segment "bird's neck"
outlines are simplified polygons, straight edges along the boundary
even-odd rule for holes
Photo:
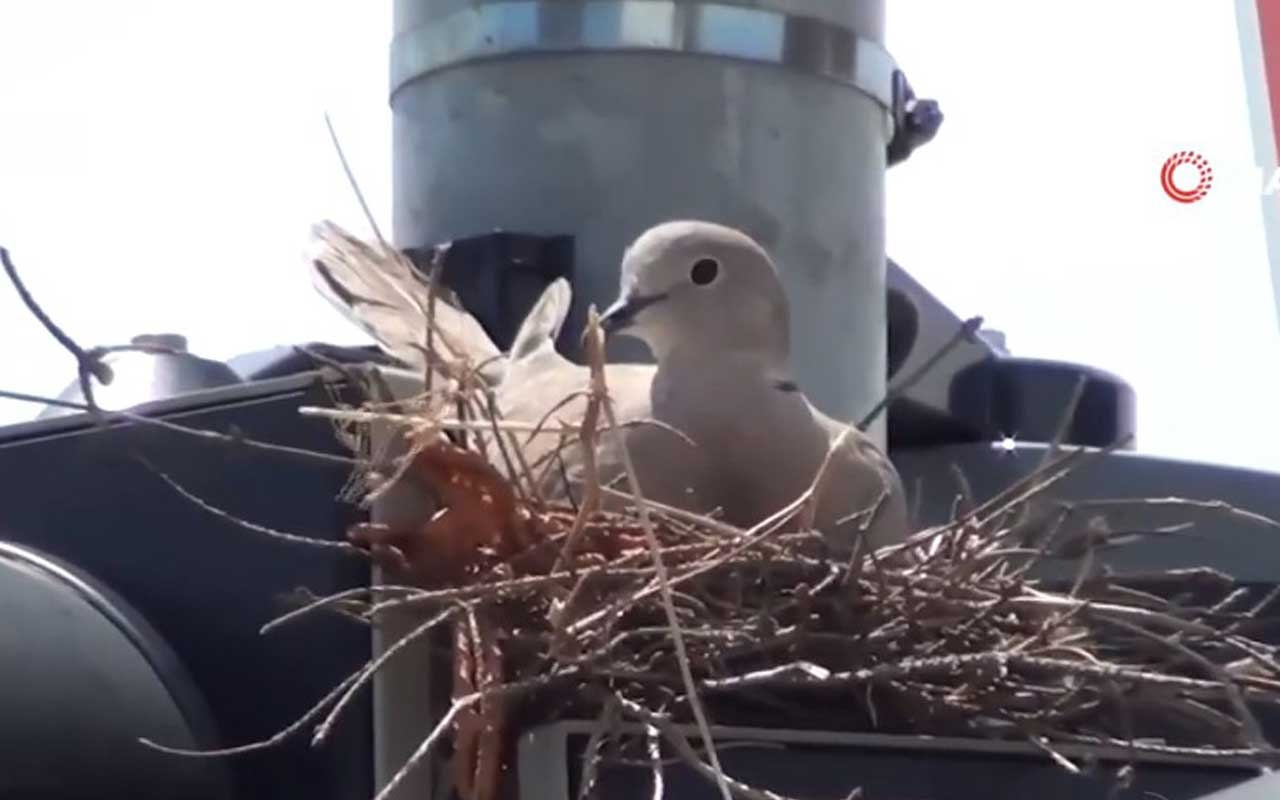
[[[658,361],[658,371],[663,377],[701,383],[712,381],[719,383],[741,381],[748,382],[789,380],[790,374],[788,358],[783,354],[760,349],[730,349],[716,348],[713,352],[701,347],[677,347],[662,354]]]
[[[786,373],[790,370],[788,348],[784,341],[778,344],[745,339],[741,340],[724,340],[712,342],[700,341],[680,341],[665,343],[665,347],[658,348],[650,345],[659,366],[698,368],[712,362],[722,362],[731,363],[742,368],[754,368],[762,371]]]

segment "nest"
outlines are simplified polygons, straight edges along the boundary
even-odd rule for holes
[[[664,748],[733,796],[775,797],[734,780],[720,770],[710,725],[740,725],[994,738],[1031,742],[1069,770],[1078,767],[1056,749],[1062,745],[1111,745],[1126,751],[1272,765],[1278,753],[1266,740],[1256,712],[1280,698],[1276,648],[1256,639],[1260,615],[1270,602],[1208,568],[1120,579],[1089,569],[1106,532],[1065,542],[1060,533],[1081,509],[1050,501],[1051,487],[1097,452],[1061,449],[1038,471],[985,503],[959,502],[952,522],[920,531],[902,545],[837,555],[804,523],[812,492],[747,530],[638,499],[626,487],[588,485],[582,495],[557,502],[538,495],[539,474],[556,465],[525,463],[520,450],[536,435],[559,435],[564,447],[586,447],[618,431],[608,403],[597,328],[591,327],[593,375],[588,410],[580,425],[519,425],[502,420],[469,366],[437,350],[427,394],[410,400],[370,402],[358,409],[309,410],[332,419],[382,472],[363,476],[375,496],[395,482],[416,483],[433,493],[439,509],[409,525],[357,525],[350,538],[382,564],[397,584],[315,601],[297,614],[328,606],[369,621],[410,608],[422,624],[336,691],[326,728],[351,694],[406,643],[442,626],[452,635],[453,687],[450,709],[384,794],[447,738],[452,738],[454,786],[466,798],[497,798],[518,731],[555,719],[598,719],[581,788],[589,796],[605,741],[622,721],[650,732],[639,756],[659,763]],[[1031,577],[1037,563],[1071,549],[1085,566],[1071,585],[1053,588]],[[369,451],[373,439],[409,447],[397,460]],[[604,511],[600,499],[625,500]]]

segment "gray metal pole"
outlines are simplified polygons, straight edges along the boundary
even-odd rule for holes
[[[625,245],[648,226],[672,218],[699,218],[738,226],[761,242],[777,258],[791,302],[795,377],[823,411],[854,421],[873,406],[886,389],[883,187],[887,144],[893,132],[894,62],[882,47],[885,0],[710,2],[659,0],[544,0],[396,0],[391,63],[391,105],[394,112],[394,239],[399,246],[415,246],[500,230],[576,235],[575,307],[569,324],[580,325],[589,302],[604,307],[617,292],[617,266]]]

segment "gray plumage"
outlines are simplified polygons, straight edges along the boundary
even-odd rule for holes
[[[810,486],[830,448],[839,441],[816,504],[815,526],[844,547],[858,534],[860,512],[878,509],[866,537],[875,546],[899,542],[909,533],[905,497],[898,474],[882,450],[866,435],[816,410],[793,380],[789,368],[789,307],[774,264],[760,246],[740,231],[706,222],[678,221],[661,224],[643,233],[623,254],[620,296],[601,318],[608,334],[634,336],[649,345],[657,364],[607,364],[606,381],[646,498],[702,513],[718,508],[726,521],[746,528],[786,506]],[[499,408],[506,419],[538,423],[569,395],[589,388],[589,371],[558,353],[553,345],[570,307],[570,286],[559,280],[548,288],[524,321],[504,362],[489,373]],[[394,355],[421,325],[395,320],[385,338],[377,332],[391,313],[364,308],[361,321]],[[564,477],[581,488],[583,463],[577,446],[563,449],[564,470],[549,469],[543,490],[552,495],[564,493]],[[607,484],[622,475],[622,460],[611,435],[602,434],[596,454],[600,479]],[[552,418],[571,425],[579,424],[588,404],[583,395],[555,410]],[[531,442],[525,454],[530,462],[549,456],[558,443],[555,437],[541,436]],[[376,286],[405,280],[399,275],[363,281]],[[474,357],[497,349],[476,344]],[[458,331],[473,330],[459,321]],[[414,313],[402,303],[400,313]]]
[[[603,318],[608,330],[637,337],[648,345],[657,361],[650,392],[652,417],[682,431],[699,444],[695,481],[699,496],[724,509],[726,520],[745,527],[786,506],[808,488],[832,445],[837,444],[817,502],[815,525],[841,544],[849,544],[860,522],[850,516],[879,505],[868,539],[876,545],[901,541],[907,534],[907,510],[900,478],[888,458],[867,435],[820,412],[796,386],[790,373],[789,306],[775,266],[762,247],[740,231],[707,222],[675,221],[650,228],[629,247],[623,259],[620,297]]]

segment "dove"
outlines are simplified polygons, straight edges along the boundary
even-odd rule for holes
[[[873,546],[898,543],[909,533],[905,494],[894,465],[867,435],[816,410],[789,375],[789,307],[777,270],[766,252],[745,234],[721,225],[697,221],[673,221],[648,229],[628,248],[622,260],[620,295],[600,319],[608,336],[629,335],[647,344],[657,364],[607,364],[605,379],[637,471],[643,497],[704,514],[717,508],[725,521],[747,528],[790,504],[811,485],[830,448],[835,447],[816,501],[814,525],[846,548],[859,533],[859,512],[875,510],[866,537]],[[509,353],[503,379],[495,393],[507,419],[539,420],[567,395],[588,389],[589,372],[557,352],[553,344],[568,311],[569,287],[561,281],[549,288],[524,321]],[[606,483],[618,478],[623,467],[614,437],[602,436],[596,456],[599,479]],[[556,417],[569,424],[580,422],[587,402],[581,397],[555,410]],[[581,459],[568,447],[562,452],[570,485],[583,481]],[[539,459],[556,443],[545,441],[532,452]]]
[[[616,483],[623,475],[622,443],[631,455],[644,498],[697,513],[718,512],[726,522],[747,528],[788,505],[810,486],[834,445],[813,511],[814,526],[843,548],[862,534],[873,547],[901,542],[908,532],[905,496],[897,471],[882,450],[862,432],[827,416],[812,405],[789,374],[789,306],[775,266],[763,249],[743,232],[709,222],[673,220],[643,232],[623,253],[619,296],[600,319],[607,336],[631,336],[647,344],[657,363],[607,363],[606,382],[616,417],[625,430],[622,439],[601,431],[593,455],[600,484]],[[535,424],[547,419],[575,428],[586,413],[590,371],[559,353],[554,344],[570,309],[571,289],[560,279],[547,288],[526,317],[504,357],[466,312],[437,301],[437,316],[473,359],[490,359],[487,377],[503,419]],[[390,259],[368,259],[367,244],[343,241],[326,232],[351,258],[321,258],[313,263],[316,287],[336,306],[373,335],[388,354],[420,365],[425,285],[399,260],[379,275],[365,275]],[[543,495],[556,500],[569,492],[580,499],[588,465],[578,446],[561,447],[556,436],[521,437],[526,462],[538,465]],[[859,513],[875,510],[869,528],[861,534]]]
[[[816,499],[813,524],[836,543],[847,547],[859,533],[859,512],[876,510],[865,536],[873,547],[900,542],[909,534],[905,493],[895,467],[872,439],[854,427],[833,419],[814,407],[790,375],[789,305],[775,264],[760,245],[739,230],[708,222],[683,220],[662,223],[642,233],[626,251],[622,260],[619,296],[600,319],[607,336],[633,336],[647,345],[654,357],[647,413],[653,420],[680,431],[697,446],[698,456],[685,469],[698,473],[690,480],[702,500],[721,508],[726,521],[745,528],[787,506],[811,485],[831,448],[835,448]],[[635,458],[642,485],[647,475],[665,467]]]

